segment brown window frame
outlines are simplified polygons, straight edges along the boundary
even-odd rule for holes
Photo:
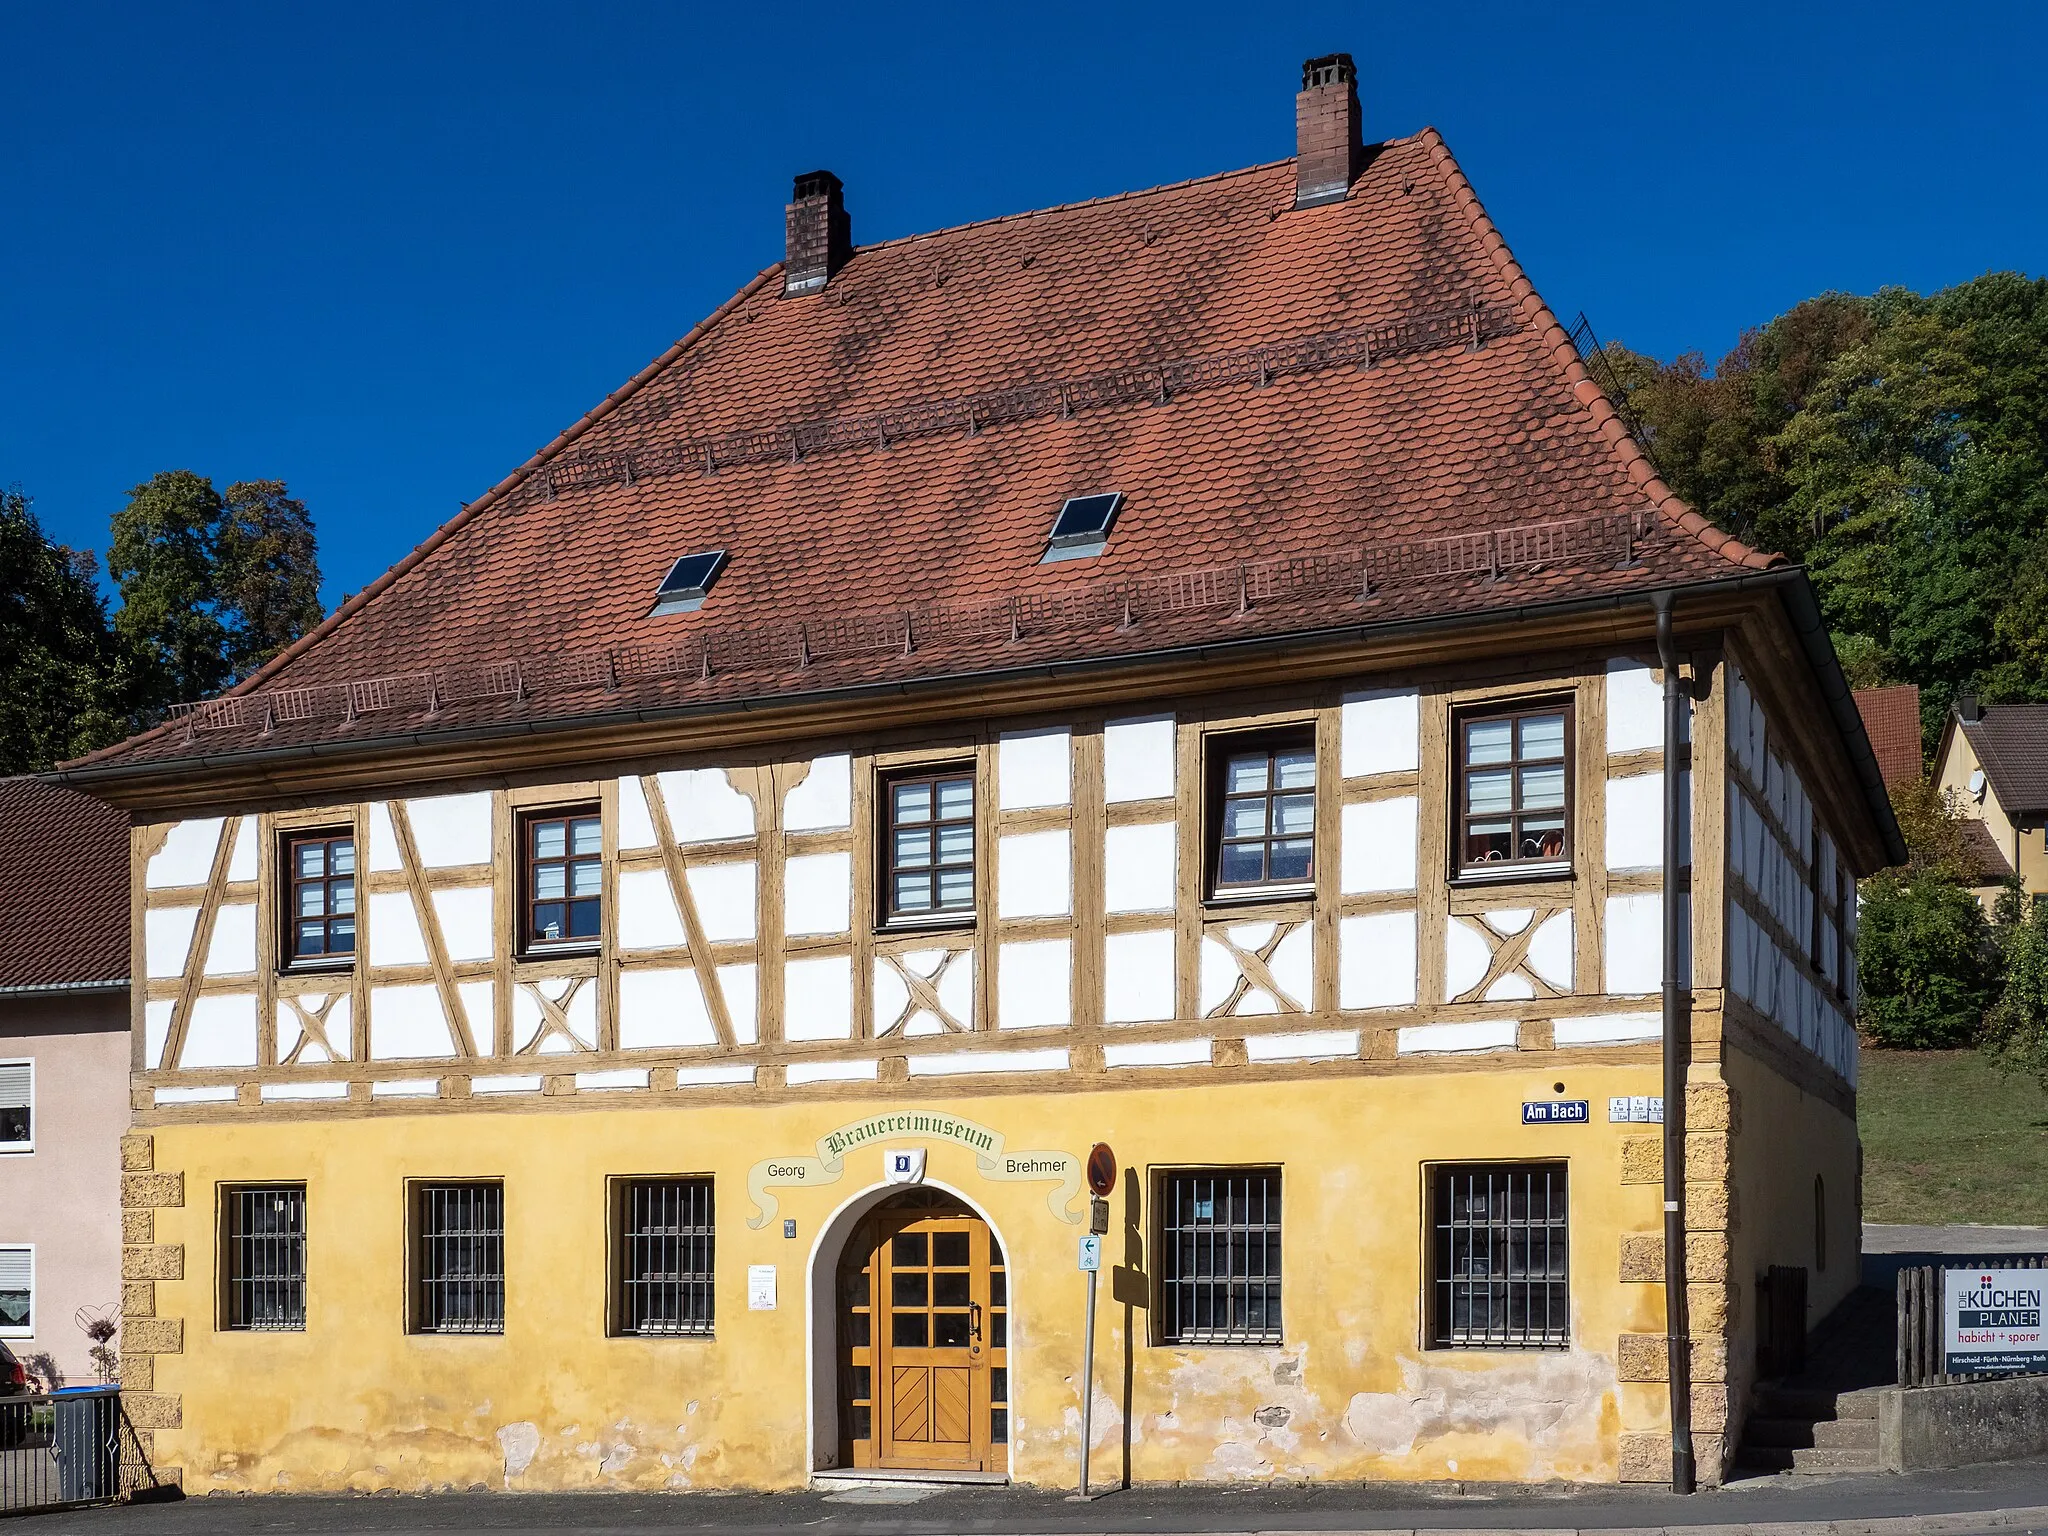
[[[1443,1162],[1424,1165],[1424,1348],[1433,1351],[1557,1351],[1572,1346],[1571,1278],[1572,1238],[1569,1160],[1558,1158],[1491,1162]],[[1489,1186],[1486,1221],[1457,1220],[1454,1180],[1501,1180],[1505,1210],[1496,1220]],[[1538,1175],[1558,1185],[1564,1214],[1536,1219],[1529,1208]],[[1460,1275],[1443,1271],[1455,1267],[1458,1232],[1468,1235],[1468,1254],[1485,1256],[1487,1273]],[[1544,1274],[1536,1275],[1526,1270],[1537,1230],[1543,1233]],[[1551,1232],[1563,1232],[1562,1274],[1551,1274]],[[1513,1180],[1529,1179],[1519,1224],[1515,1216]],[[1524,1274],[1515,1275],[1515,1234],[1518,1228],[1524,1236]],[[1460,1286],[1467,1311],[1463,1328],[1457,1322]],[[1474,1304],[1484,1304],[1481,1326],[1473,1328]],[[1537,1300],[1541,1299],[1541,1326],[1530,1326]],[[1519,1325],[1514,1321],[1517,1301],[1521,1312]],[[1483,1233],[1484,1244],[1472,1240]]]
[[[305,1181],[261,1181],[218,1185],[218,1209],[216,1330],[224,1332],[306,1332],[308,1312],[308,1195]],[[263,1202],[273,1202],[272,1213],[287,1218],[273,1224],[260,1224],[252,1219]]]
[[[1476,703],[1453,709],[1449,737],[1451,785],[1450,876],[1453,882],[1494,880],[1511,877],[1542,878],[1570,875],[1576,868],[1574,825],[1577,804],[1576,709],[1572,697],[1554,696]],[[1468,862],[1464,855],[1471,814],[1468,808],[1469,781],[1474,767],[1465,762],[1464,734],[1468,725],[1486,721],[1515,720],[1561,714],[1563,721],[1562,765],[1564,776],[1564,802],[1562,808],[1562,851],[1556,856]],[[1518,807],[1505,813],[1515,826],[1511,839],[1519,835],[1520,819],[1529,813]],[[1518,730],[1513,756],[1505,767],[1521,768]],[[1480,771],[1500,768],[1501,764],[1483,764]]]
[[[1240,1165],[1182,1165],[1151,1168],[1154,1252],[1154,1343],[1163,1346],[1275,1348],[1285,1346],[1285,1175],[1281,1164],[1257,1163]],[[1182,1188],[1197,1203],[1206,1185],[1210,1214],[1191,1211],[1183,1217]],[[1214,1209],[1220,1185],[1227,1212],[1220,1218]]]
[[[716,1336],[717,1242],[715,1177],[710,1174],[668,1174],[664,1175],[617,1175],[609,1179],[611,1212],[608,1336],[657,1339],[710,1339]]]
[[[970,759],[948,764],[924,764],[888,771],[877,778],[876,850],[878,885],[876,906],[878,928],[890,931],[931,927],[971,927],[978,915],[983,834],[979,823],[982,796],[977,763]],[[932,861],[926,867],[933,906],[921,909],[900,910],[897,905],[896,821],[896,793],[899,788],[922,783],[930,787],[932,816],[927,822],[912,824],[932,829]],[[962,824],[969,829],[971,844],[966,866],[971,896],[965,906],[939,906],[937,829]],[[938,785],[965,780],[969,787],[971,803],[966,817],[938,817]],[[942,867],[959,869],[957,864]]]
[[[503,1336],[506,1330],[508,1288],[506,1259],[507,1209],[505,1180],[500,1177],[417,1178],[407,1181],[408,1246],[406,1326],[411,1335]]]
[[[363,902],[361,850],[354,826],[332,825],[323,827],[291,828],[279,832],[279,867],[282,890],[279,912],[279,969],[285,971],[352,968],[361,952]],[[351,946],[346,952],[324,948],[319,954],[300,955],[297,950],[300,890],[311,885],[323,885],[323,914],[316,920],[322,923],[322,946],[331,942],[334,923],[345,920],[351,925]],[[298,849],[313,844],[323,845],[323,875],[304,879],[299,875]],[[351,911],[343,914],[333,911],[333,885],[343,879],[353,887]],[[351,869],[344,876],[332,872],[332,845],[345,842],[350,846]]]
[[[1214,734],[1204,741],[1204,854],[1203,887],[1205,901],[1227,903],[1264,899],[1282,899],[1313,894],[1317,873],[1317,836],[1323,790],[1315,723]],[[1307,841],[1308,869],[1299,877],[1225,883],[1221,877],[1225,844],[1263,844],[1263,867],[1270,873],[1274,843]],[[1227,835],[1227,812],[1231,801],[1263,798],[1267,807],[1266,832],[1258,838],[1232,838]],[[1283,795],[1309,794],[1311,811],[1308,831],[1301,836],[1280,836],[1272,831],[1273,804]],[[1231,759],[1262,751],[1267,755],[1267,789],[1232,794],[1227,787]],[[1305,791],[1299,787],[1283,790],[1276,785],[1275,759],[1282,751],[1307,753],[1313,778]]]
[[[601,949],[605,931],[604,829],[601,805],[581,804],[522,809],[515,819],[515,841],[517,907],[516,922],[519,955],[526,958],[585,953]],[[565,924],[572,901],[567,870],[592,856],[573,854],[570,829],[573,823],[592,819],[598,823],[599,849],[597,854],[598,890],[595,897],[573,900],[596,900],[598,913],[596,933],[550,938],[535,932],[534,913],[541,900],[536,891],[538,865],[561,863],[565,872],[562,904]],[[533,851],[533,828],[556,821],[565,827],[564,856],[542,860]]]

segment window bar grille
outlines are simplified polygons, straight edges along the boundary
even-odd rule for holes
[[[445,1333],[500,1334],[504,1325],[503,1189],[501,1184],[424,1185],[420,1191],[420,1331]]]
[[[1437,1172],[1434,1343],[1440,1347],[1485,1348],[1565,1348],[1569,1342],[1567,1173],[1563,1164],[1521,1166],[1441,1169]]]
[[[633,1180],[626,1185],[626,1208],[622,1332],[643,1335],[711,1335],[715,1323],[713,1183],[709,1178],[677,1180]]]
[[[1169,1175],[1164,1206],[1168,1224],[1163,1233],[1166,1342],[1280,1343],[1281,1203],[1277,1169],[1226,1173]]]
[[[306,1325],[305,1257],[306,1231],[306,1193],[303,1187],[254,1187],[229,1192],[228,1325],[231,1330],[264,1331],[302,1331]]]

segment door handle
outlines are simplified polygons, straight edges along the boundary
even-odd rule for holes
[[[983,1336],[983,1310],[980,1302],[970,1302],[970,1334],[975,1350],[979,1350]]]

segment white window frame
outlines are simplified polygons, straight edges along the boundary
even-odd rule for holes
[[[36,1063],[34,1058],[0,1058],[0,1067],[27,1066],[29,1078],[28,1106],[30,1121],[30,1135],[28,1140],[23,1142],[0,1142],[0,1157],[31,1155],[35,1150],[35,1136],[38,1117],[36,1111]]]
[[[35,1337],[38,1307],[36,1280],[37,1276],[36,1249],[34,1244],[0,1243],[0,1251],[9,1250],[25,1252],[28,1256],[29,1276],[28,1292],[29,1298],[29,1326],[22,1327],[0,1324],[0,1339],[29,1339]]]

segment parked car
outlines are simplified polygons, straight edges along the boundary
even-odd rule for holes
[[[0,1341],[0,1451],[18,1448],[28,1438],[32,1408],[28,1402],[9,1399],[26,1399],[32,1391],[26,1367],[4,1343]]]

